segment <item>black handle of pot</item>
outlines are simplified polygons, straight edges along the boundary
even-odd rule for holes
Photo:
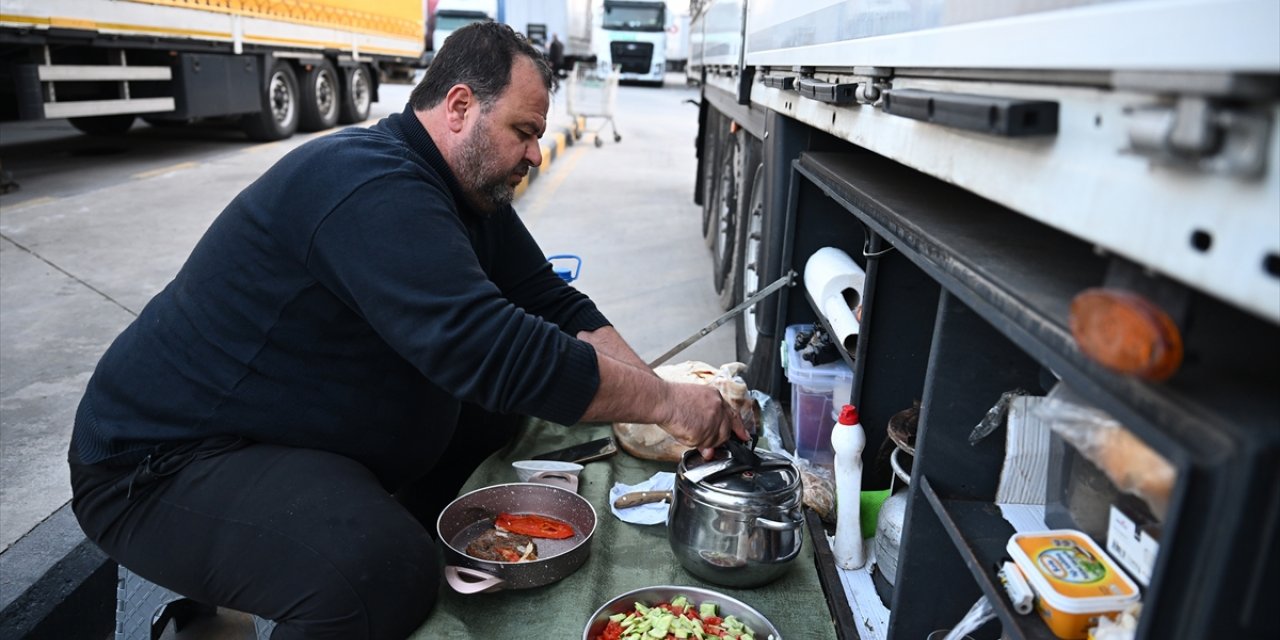
[[[761,463],[759,456],[749,447],[747,442],[731,436],[726,443],[730,453],[733,458],[747,465],[751,468],[757,468]]]

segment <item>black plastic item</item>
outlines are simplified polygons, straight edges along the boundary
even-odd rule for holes
[[[611,436],[537,455],[531,459],[538,460],[548,460],[570,462],[582,464],[606,458],[617,452],[616,444]]]
[[[1058,103],[1052,101],[1026,100],[964,94],[954,94],[910,89],[886,91],[883,98],[883,106],[886,113],[947,126],[1011,137],[1037,135],[1052,135],[1058,132]]]
[[[842,359],[840,351],[828,332],[822,326],[817,326],[811,331],[797,331],[794,347],[797,353],[803,359],[814,366],[819,366]]]
[[[808,78],[800,78],[796,83],[797,89],[801,96],[831,104],[846,104],[856,102],[856,95],[857,83],[844,83],[840,84],[824,82]]]
[[[731,436],[726,443],[733,458],[745,464],[750,468],[757,468],[761,462],[759,457],[746,442]]]
[[[787,76],[767,75],[762,78],[763,83],[766,87],[788,91],[795,91],[795,76]]]

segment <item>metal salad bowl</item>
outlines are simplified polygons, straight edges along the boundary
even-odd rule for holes
[[[605,630],[611,615],[633,611],[637,602],[650,606],[663,602],[669,602],[678,596],[685,596],[695,608],[707,602],[714,602],[721,617],[731,615],[749,626],[757,640],[782,640],[782,634],[764,615],[746,603],[719,592],[694,586],[659,585],[640,588],[622,594],[605,603],[588,619],[582,636],[582,640],[594,640]]]

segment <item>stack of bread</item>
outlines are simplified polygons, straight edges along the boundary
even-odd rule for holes
[[[737,410],[750,430],[759,423],[759,406],[739,374],[745,369],[745,364],[734,362],[718,367],[699,361],[686,361],[654,368],[655,373],[664,380],[674,382],[704,384],[715,387],[732,407]],[[662,461],[679,461],[689,447],[678,442],[657,424],[615,423],[612,428],[618,444],[628,453],[638,458]]]

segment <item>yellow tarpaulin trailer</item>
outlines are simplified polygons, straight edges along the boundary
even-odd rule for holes
[[[0,9],[0,79],[0,119],[70,118],[74,125],[92,134],[125,131],[139,114],[150,120],[177,122],[216,117],[237,116],[250,137],[263,140],[286,138],[297,130],[317,130],[365,119],[381,80],[408,78],[424,58],[425,8],[423,0],[387,0],[375,3],[347,0],[13,0]]]

